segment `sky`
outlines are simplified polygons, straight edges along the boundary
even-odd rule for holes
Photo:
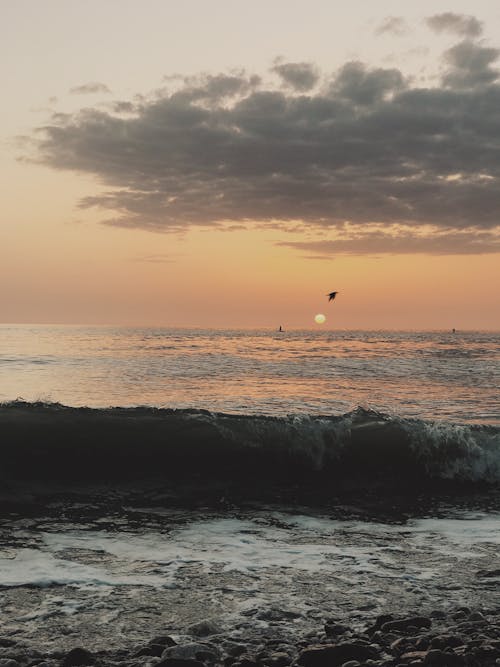
[[[248,328],[269,327],[393,329],[500,329],[500,30],[500,6],[488,0],[410,1],[253,0],[184,0],[99,0],[0,0],[0,23],[2,102],[0,169],[0,321],[7,323],[53,323]],[[314,324],[316,313],[326,314],[325,325]],[[340,293],[332,304],[325,295],[334,290]]]

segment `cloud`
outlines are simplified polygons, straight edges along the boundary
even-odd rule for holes
[[[157,264],[161,264],[172,263],[176,261],[177,257],[170,254],[158,253],[152,253],[154,254],[142,255],[132,258],[132,260],[136,262]]]
[[[299,63],[278,63],[271,70],[279,75],[284,83],[299,92],[306,92],[315,86],[319,79],[319,74],[317,68],[310,63],[301,62]]]
[[[91,94],[110,94],[111,92],[109,88],[105,84],[98,82],[90,82],[85,84],[71,88],[69,92],[72,94],[80,95]]]
[[[336,239],[324,240],[279,242],[275,244],[315,254],[304,256],[308,259],[331,259],[338,255],[357,255],[372,254],[376,255],[393,254],[420,254],[439,255],[500,253],[500,234],[487,230],[478,230],[474,228],[461,230],[448,230],[430,229],[425,234],[411,229],[397,229],[391,233],[387,230],[367,230],[361,227],[354,226],[350,231],[350,235]]]
[[[449,68],[443,79],[444,85],[454,88],[472,88],[487,85],[494,82],[498,79],[499,73],[492,65],[497,59],[500,54],[500,50],[494,48],[482,47],[469,40],[466,40],[459,43],[447,51],[444,56]]]
[[[405,79],[399,70],[378,68],[369,70],[363,63],[353,61],[345,64],[337,74],[331,88],[332,94],[356,104],[371,106],[384,100],[405,87]]]
[[[483,23],[473,16],[460,14],[449,12],[445,12],[428,17],[424,20],[432,30],[439,33],[444,32],[449,32],[462,37],[474,38],[482,35]]]
[[[135,97],[132,103],[117,102],[115,108],[85,108],[73,114],[55,114],[33,136],[38,161],[50,167],[93,175],[102,183],[102,191],[79,202],[81,207],[100,207],[106,224],[161,232],[182,230],[194,225],[210,227],[233,224],[264,225],[281,229],[297,222],[314,229],[339,229],[347,220],[359,229],[373,223],[453,230],[459,235],[447,239],[468,251],[486,246],[490,238],[486,234],[480,247],[473,229],[486,231],[500,225],[500,148],[498,143],[500,91],[494,64],[498,51],[465,40],[445,52],[443,78],[433,87],[419,87],[396,68],[371,68],[360,62],[347,62],[335,72],[327,73],[307,92],[301,89],[307,81],[308,66],[301,70],[296,63],[280,63],[277,67],[296,83],[284,88],[245,73],[202,75],[177,82],[174,90],[155,91],[150,97]],[[405,236],[406,243],[421,241]]]
[[[382,35],[388,33],[398,36],[402,36],[408,32],[408,25],[403,17],[395,16],[391,16],[385,18],[381,23],[375,30],[375,35]]]

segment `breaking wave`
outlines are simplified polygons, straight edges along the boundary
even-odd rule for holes
[[[147,407],[96,409],[67,407],[59,404],[15,402],[0,404],[0,426],[2,433],[0,448],[0,476],[4,481],[15,479],[70,481],[128,480],[153,477],[173,481],[185,480],[198,481],[237,480],[258,486],[271,482],[311,483],[325,488],[369,481],[404,485],[410,482],[417,487],[433,480],[500,485],[500,428],[492,426],[450,424],[391,416],[360,408],[340,416],[314,416],[292,415],[285,417],[234,415],[187,409],[159,409]]]

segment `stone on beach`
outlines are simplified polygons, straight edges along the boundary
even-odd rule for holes
[[[203,637],[215,634],[219,634],[222,632],[222,628],[215,622],[210,620],[206,620],[190,625],[187,630],[187,633],[199,637]]]
[[[334,644],[313,647],[303,650],[299,657],[299,664],[305,667],[340,667],[346,662],[353,660],[366,660],[377,657],[377,653],[370,645],[357,642],[348,642],[350,643]]]
[[[96,661],[94,656],[87,650],[81,647],[77,647],[69,651],[66,655],[62,663],[62,667],[79,667],[83,666],[94,665]]]

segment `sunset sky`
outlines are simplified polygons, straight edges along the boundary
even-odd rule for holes
[[[2,187],[0,227],[0,321],[7,323],[58,323],[228,327],[452,329],[500,329],[500,4],[487,0],[410,1],[240,0],[84,0],[4,0],[0,5],[2,108],[0,171]],[[319,311],[328,316],[324,326],[313,323]],[[327,292],[339,290],[335,303],[327,304]]]

